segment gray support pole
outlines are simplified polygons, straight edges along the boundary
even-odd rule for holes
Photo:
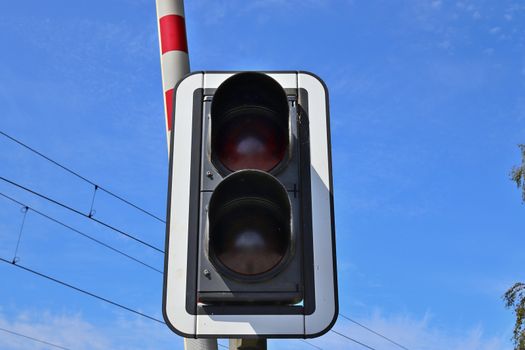
[[[218,350],[218,346],[217,339],[197,339],[185,338],[184,341],[184,346],[186,350]]]
[[[242,339],[230,339],[229,346],[229,350],[267,350],[267,340],[264,338],[248,339],[244,339],[240,338]]]

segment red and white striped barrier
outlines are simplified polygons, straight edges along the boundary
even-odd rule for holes
[[[187,39],[186,35],[184,11],[183,0],[156,0],[159,38],[161,58],[161,67],[164,98],[166,125],[166,132],[169,150],[171,132],[172,128],[173,98],[173,91],[175,84],[190,72]]]
[[[161,70],[164,96],[164,100],[166,123],[166,132],[168,147],[168,152],[170,152],[170,144],[172,128],[173,106],[173,93],[175,85],[187,74],[190,72],[188,49],[186,34],[184,11],[183,0],[156,0],[158,26],[161,60]],[[184,350],[198,350],[202,349],[213,350],[217,350],[218,344],[216,339],[190,339],[184,338]]]

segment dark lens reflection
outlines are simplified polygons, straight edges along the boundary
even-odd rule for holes
[[[288,243],[285,218],[279,211],[278,207],[269,201],[252,198],[244,198],[229,203],[222,209],[220,217],[213,228],[214,235],[210,239],[210,245],[216,258],[227,268],[238,274],[245,275],[258,275],[266,272],[278,265],[285,255],[288,247]]]
[[[255,169],[265,171],[269,171],[278,165],[284,157],[287,147],[287,138],[286,131],[270,118],[263,114],[253,113],[249,114],[240,114],[229,121],[224,123],[217,134],[214,147],[218,158],[225,167],[231,171],[235,171],[245,169]]]

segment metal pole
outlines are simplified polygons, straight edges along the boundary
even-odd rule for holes
[[[190,72],[188,49],[185,25],[184,6],[183,0],[156,0],[157,18],[159,37],[159,43],[161,59],[161,71],[164,97],[166,132],[168,151],[170,153],[170,144],[172,128],[173,112],[173,93],[175,85],[187,74]],[[217,350],[218,344],[216,339],[184,339],[184,346],[186,350]]]
[[[184,341],[184,346],[186,350],[218,350],[218,344],[217,339],[195,339],[185,338]]]
[[[190,72],[188,49],[185,26],[184,7],[183,0],[156,0],[157,16],[161,61],[161,69],[164,99],[165,113],[166,133],[169,153],[170,148],[169,146],[171,138],[173,111],[173,93],[175,85],[187,74]]]
[[[254,339],[230,339],[229,346],[229,350],[267,350],[267,340],[264,338],[256,338]]]

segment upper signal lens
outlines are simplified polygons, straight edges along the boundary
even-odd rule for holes
[[[280,85],[273,79],[265,74],[249,72],[234,75],[221,84],[214,96],[211,111],[212,126],[211,135],[211,152],[212,160],[218,169],[226,173],[246,169],[254,169],[264,171],[270,171],[279,165],[285,158],[289,145],[289,112],[286,94]]]
[[[236,112],[236,115],[223,123],[221,130],[216,136],[215,140],[214,149],[217,158],[228,170],[233,171],[245,169],[255,169],[265,171],[269,171],[276,167],[282,160],[285,156],[288,142],[286,132],[272,116],[272,112],[264,109],[254,108],[245,108]]]

